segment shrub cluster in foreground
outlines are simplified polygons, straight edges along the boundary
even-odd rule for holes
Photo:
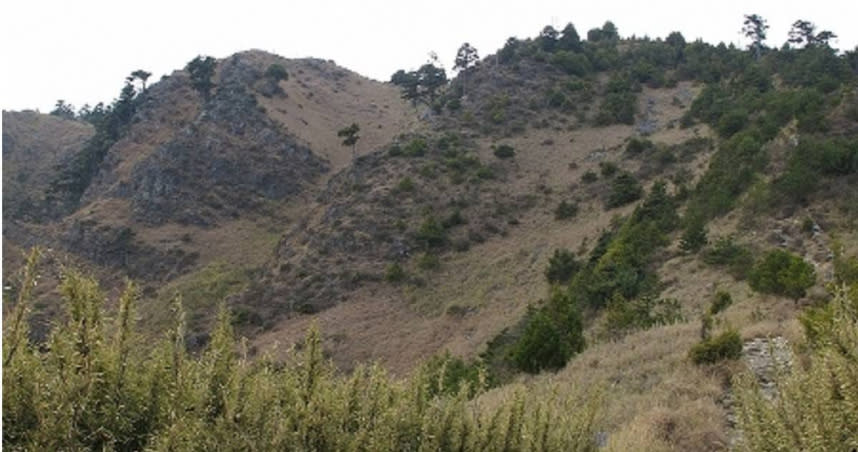
[[[794,365],[790,373],[777,378],[778,400],[772,401],[762,394],[754,375],[746,373],[734,379],[738,425],[744,433],[738,449],[750,451],[797,450],[853,450],[858,448],[858,383],[858,292],[854,287],[850,290],[841,290],[828,305],[813,310],[802,319],[811,351],[808,365]]]
[[[449,364],[430,362],[406,380],[395,379],[376,366],[360,367],[349,375],[340,375],[323,357],[319,332],[311,329],[300,352],[293,350],[283,362],[267,358],[249,359],[234,339],[228,312],[222,309],[208,349],[197,357],[190,356],[184,347],[184,318],[180,302],[175,302],[174,323],[163,339],[148,349],[134,330],[134,304],[139,296],[131,283],[120,298],[116,318],[109,321],[103,308],[105,298],[93,280],[71,271],[65,275],[61,290],[68,309],[65,321],[57,326],[45,344],[28,343],[27,313],[30,308],[29,291],[34,285],[35,252],[17,290],[17,303],[4,322],[3,359],[3,448],[10,450],[267,450],[323,451],[382,450],[412,451],[421,450],[595,450],[594,407],[580,406],[562,412],[526,399],[521,393],[487,408],[469,399],[484,390],[484,379],[453,361]],[[455,382],[445,375],[450,368]]]

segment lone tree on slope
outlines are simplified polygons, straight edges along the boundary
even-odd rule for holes
[[[466,41],[458,50],[454,63],[454,70],[460,70],[463,76],[463,94],[465,89],[467,73],[467,69],[473,66],[479,59],[478,50],[469,44]]]
[[[748,48],[754,51],[755,58],[759,59],[762,51],[765,47],[764,42],[766,39],[766,32],[769,27],[767,24],[766,20],[757,14],[753,14],[749,15],[745,15],[743,25],[742,31],[746,37],[752,41]]]
[[[356,156],[356,145],[360,137],[357,134],[360,130],[359,126],[355,123],[354,123],[349,126],[342,129],[337,132],[337,136],[344,138],[342,144],[344,146],[352,146],[353,156],[353,161]]]
[[[142,91],[145,92],[147,88],[146,83],[147,79],[153,74],[142,69],[138,69],[131,73],[129,77],[130,81],[132,81],[135,79],[139,79],[142,84]]]
[[[211,90],[215,84],[211,80],[214,74],[216,61],[213,57],[208,56],[206,57],[198,56],[186,65],[186,70],[189,72],[192,85],[207,101]]]

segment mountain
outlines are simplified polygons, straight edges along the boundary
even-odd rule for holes
[[[223,345],[211,332],[222,301],[251,359],[290,362],[312,324],[318,325],[322,350],[341,372],[360,374],[362,364],[375,361],[398,377],[423,374],[444,350],[452,354],[451,372],[466,379],[485,371],[491,390],[479,396],[489,404],[523,391],[540,400],[605,387],[600,427],[614,448],[722,450],[738,437],[731,376],[741,374],[741,357],[764,384],[772,380],[772,355],[758,344],[803,343],[808,316],[826,309],[836,286],[856,284],[858,241],[854,227],[858,202],[858,99],[854,53],[838,54],[823,44],[755,52],[685,40],[676,33],[666,39],[622,38],[607,24],[581,40],[572,28],[526,40],[511,39],[496,53],[465,67],[449,82],[431,62],[417,70],[397,72],[390,83],[376,82],[320,59],[291,60],[253,49],[217,61],[199,58],[147,88],[130,83],[103,116],[68,119],[31,112],[4,112],[4,266],[20,268],[22,251],[36,244],[48,247],[44,280],[35,292],[34,339],[46,339],[49,322],[62,317],[61,265],[74,265],[94,274],[112,297],[129,277],[141,285],[139,310],[143,335],[153,340],[174,327],[177,295],[188,315],[182,342],[194,353]],[[354,123],[360,127],[356,146],[344,145],[340,131]],[[20,293],[15,277],[7,272],[3,283]]]

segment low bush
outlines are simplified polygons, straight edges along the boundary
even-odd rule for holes
[[[414,181],[409,177],[406,176],[399,181],[394,189],[398,192],[410,192],[414,191],[415,187]]]
[[[686,252],[695,253],[705,246],[708,242],[706,224],[699,216],[688,220],[685,226],[683,234],[680,240],[680,248]]]
[[[590,170],[588,170],[582,175],[581,179],[583,183],[589,184],[597,181],[598,180],[598,176],[594,171]]]
[[[615,336],[620,336],[634,330],[645,329],[660,325],[669,325],[683,320],[680,303],[675,299],[663,299],[652,296],[647,296],[632,300],[626,300],[619,296],[615,296],[607,307],[604,327],[608,335]]]
[[[445,228],[442,225],[434,216],[426,217],[418,230],[416,236],[417,241],[421,243],[428,248],[436,248],[444,246],[447,242],[447,237]]]
[[[568,202],[564,200],[560,202],[554,212],[555,220],[563,220],[575,217],[577,215],[579,208],[577,203],[572,202]]]
[[[638,200],[643,196],[643,189],[639,182],[629,173],[624,172],[615,178],[611,185],[611,191],[606,202],[606,209],[614,208],[622,206]]]
[[[403,267],[398,263],[390,263],[386,268],[384,277],[386,281],[393,283],[398,283],[404,281],[407,275]]]
[[[543,370],[556,370],[562,368],[572,356],[582,351],[585,345],[583,334],[583,326],[579,307],[570,297],[556,289],[546,305],[540,308],[530,308],[526,317],[524,330],[522,335],[513,347],[512,359],[517,368],[529,373],[537,373]]]
[[[731,305],[733,301],[730,293],[723,291],[718,290],[713,299],[709,309],[709,315],[715,315],[725,310]]]
[[[599,163],[600,172],[602,176],[607,178],[612,176],[616,174],[619,170],[619,168],[615,162],[608,161],[604,161]]]
[[[751,288],[760,292],[786,296],[796,299],[803,297],[807,289],[815,283],[816,275],[813,266],[801,258],[783,250],[772,250],[764,255],[754,266],[748,278]]]
[[[548,282],[553,284],[558,283],[566,283],[581,269],[582,265],[575,257],[574,253],[566,249],[556,249],[553,255],[549,260],[548,267],[546,268],[545,275]]]
[[[700,342],[692,347],[690,351],[689,356],[692,362],[698,365],[703,364],[713,364],[725,360],[730,360],[737,359],[741,357],[743,342],[737,330],[728,330],[717,336]]]
[[[425,270],[437,270],[440,266],[440,260],[438,255],[431,253],[427,252],[420,255],[417,264],[420,269]]]
[[[513,147],[506,144],[502,144],[495,147],[493,152],[496,157],[502,159],[506,159],[511,158],[515,156],[515,151]]]
[[[651,141],[645,138],[641,139],[642,138],[633,137],[626,146],[626,150],[629,154],[638,155],[644,152],[655,148],[655,144]]]
[[[266,69],[265,76],[272,79],[276,81],[288,80],[289,76],[288,72],[286,70],[282,65],[276,63],[272,64]]]

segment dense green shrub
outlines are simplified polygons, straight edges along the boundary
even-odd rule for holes
[[[634,124],[634,117],[637,112],[637,96],[635,92],[639,87],[635,85],[629,77],[621,75],[617,75],[608,82],[605,91],[604,97],[600,109],[595,118],[596,125],[602,126],[614,124]]]
[[[683,251],[695,253],[705,246],[708,242],[707,235],[707,231],[705,223],[701,218],[691,218],[686,223],[683,234],[680,241],[680,247]]]
[[[692,347],[690,351],[689,356],[693,363],[698,364],[711,364],[730,359],[737,359],[741,357],[743,342],[737,330],[728,330],[717,336],[700,342]]]
[[[406,176],[399,181],[395,187],[395,191],[400,192],[411,192],[415,190],[415,183],[410,177]]]
[[[555,209],[554,214],[556,220],[563,220],[575,217],[577,215],[579,208],[577,203],[572,202],[568,202],[563,199]]]
[[[756,291],[787,296],[796,299],[803,297],[807,288],[811,287],[815,282],[816,276],[813,266],[801,258],[783,250],[772,250],[765,254],[754,266],[748,278],[750,286]]]
[[[530,308],[526,317],[524,330],[521,336],[513,348],[512,357],[514,364],[521,370],[531,373],[537,373],[543,370],[556,370],[562,368],[571,357],[583,350],[585,344],[581,314],[578,306],[570,296],[556,289],[546,305],[540,308]]]
[[[566,249],[556,249],[553,255],[549,260],[548,267],[546,268],[545,275],[549,283],[566,283],[581,269],[582,265],[575,257],[574,253]]]
[[[587,183],[587,184],[592,183],[598,180],[598,176],[594,171],[590,170],[588,170],[583,174],[581,178],[582,182]]]
[[[425,247],[432,248],[443,247],[447,242],[447,238],[446,231],[442,224],[433,216],[426,217],[418,230],[416,236],[417,241],[422,243]]]
[[[289,75],[285,68],[281,64],[273,63],[266,69],[265,76],[272,79],[276,81],[288,80]]]
[[[619,296],[615,296],[607,306],[604,326],[607,333],[613,336],[619,336],[634,330],[645,329],[660,325],[669,325],[683,320],[680,303],[674,299],[663,299],[652,296],[646,296],[628,301]]]
[[[643,194],[643,189],[638,181],[630,173],[624,172],[615,178],[611,185],[611,189],[606,202],[606,208],[616,208],[633,202],[641,198]]]
[[[494,155],[498,158],[503,159],[511,158],[515,156],[515,151],[513,147],[507,144],[500,144],[502,145],[495,146],[493,151]]]
[[[626,151],[630,154],[636,155],[640,154],[644,152],[655,148],[655,144],[651,141],[645,138],[641,139],[642,138],[633,137],[629,142],[626,147]]]
[[[428,149],[428,144],[423,137],[415,137],[406,144],[402,151],[402,155],[409,157],[422,157]]]
[[[612,176],[616,174],[619,170],[618,165],[614,162],[608,161],[604,161],[599,163],[600,172],[602,176],[607,178]]]

